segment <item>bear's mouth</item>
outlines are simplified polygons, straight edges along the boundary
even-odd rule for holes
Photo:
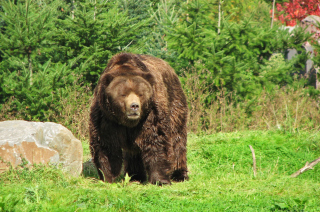
[[[127,118],[130,120],[136,120],[140,118],[140,113],[139,112],[135,112],[133,113],[129,113],[127,114]]]

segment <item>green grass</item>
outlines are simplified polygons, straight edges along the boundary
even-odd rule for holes
[[[293,134],[281,132],[265,131],[248,131],[246,132],[222,133],[197,136],[190,133],[188,143],[188,163],[190,171],[190,180],[182,183],[174,183],[170,186],[160,187],[148,184],[129,183],[124,179],[114,184],[104,183],[92,177],[87,173],[78,178],[72,178],[53,167],[36,166],[32,169],[24,168],[9,171],[0,175],[0,211],[180,211],[320,211],[319,201],[320,197],[320,164],[312,169],[292,179],[290,175],[301,168],[308,161],[310,162],[320,156],[320,132],[302,132]],[[248,145],[252,145],[255,150],[257,161],[257,177],[253,176],[251,151]],[[87,145],[83,145],[85,154],[89,154]]]

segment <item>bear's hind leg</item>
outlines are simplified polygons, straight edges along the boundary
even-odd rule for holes
[[[184,169],[179,169],[177,170],[176,170],[172,173],[171,178],[173,181],[180,182],[190,179],[189,178],[187,173],[188,171]]]
[[[186,142],[187,138],[186,137],[186,132],[185,134],[178,136],[180,135],[177,135],[175,140],[176,142],[174,146],[174,170],[170,178],[175,181],[179,182],[184,181],[189,179],[188,175],[187,164],[187,159],[186,155],[187,151],[186,146]]]
[[[131,181],[138,181],[142,183],[146,181],[147,180],[147,176],[146,173],[140,153],[135,154],[129,153],[125,153],[124,160],[124,167],[125,173],[129,173],[127,174],[131,177]]]

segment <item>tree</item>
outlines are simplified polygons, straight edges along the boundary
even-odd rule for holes
[[[168,47],[177,52],[179,56],[172,64],[177,71],[181,68],[176,65],[183,63],[184,67],[191,65],[197,69],[191,69],[200,78],[212,95],[206,101],[216,100],[218,95],[223,88],[224,94],[232,96],[236,102],[251,99],[264,89],[272,90],[277,85],[281,86],[293,83],[293,73],[299,70],[308,56],[304,53],[300,55],[295,60],[285,63],[278,67],[269,64],[268,62],[273,53],[280,53],[283,58],[288,48],[295,48],[300,51],[303,43],[307,40],[307,36],[298,30],[293,37],[289,32],[284,30],[280,30],[276,27],[270,29],[270,23],[268,19],[263,20],[259,19],[259,14],[252,13],[251,16],[245,17],[239,21],[229,21],[233,16],[222,16],[222,22],[219,34],[217,31],[217,26],[218,22],[211,19],[216,16],[210,9],[212,5],[208,2],[199,0],[190,2],[183,6],[177,22],[167,26],[166,31],[166,38],[168,43]],[[265,7],[263,12],[268,13],[269,8]],[[208,74],[204,75],[202,70],[207,70]]]
[[[142,26],[144,26],[147,20],[142,21],[138,23],[133,23],[133,19],[129,18],[126,11],[121,11],[115,1],[92,2],[90,1],[75,1],[74,18],[71,15],[64,18],[57,21],[57,33],[53,39],[58,43],[52,53],[53,60],[54,62],[61,61],[65,63],[76,61],[72,68],[75,73],[83,76],[82,80],[86,83],[95,86],[100,74],[104,69],[111,56],[120,51],[126,50],[131,45],[136,42],[136,37],[140,32]],[[65,13],[72,12],[65,9]]]
[[[0,42],[2,57],[1,66],[7,70],[11,71],[16,70],[28,70],[28,81],[31,86],[33,82],[33,73],[37,71],[37,64],[47,62],[45,61],[39,61],[41,54],[45,54],[47,48],[49,48],[52,43],[52,38],[54,31],[54,20],[58,1],[54,2],[47,0],[43,0],[39,1],[35,0],[17,1],[7,0],[9,1],[2,1],[2,9],[1,13],[2,21],[6,24],[4,25],[0,35]]]
[[[178,17],[180,12],[179,5],[179,1],[175,0],[160,0],[157,4],[155,0],[149,7],[147,15],[152,20],[148,24],[148,28],[143,35],[140,40],[137,46],[138,47],[137,52],[145,54],[149,54],[163,59],[170,63],[174,63],[177,65],[175,62],[178,56],[177,52],[173,49],[168,48],[168,43],[166,39],[166,30],[168,26],[171,26],[178,21]]]
[[[4,23],[1,29],[0,42],[2,57],[0,65],[0,103],[7,103],[10,107],[7,113],[18,114],[20,118],[28,120],[38,120],[45,121],[52,120],[62,107],[59,103],[59,99],[66,96],[66,88],[75,82],[76,77],[71,72],[71,66],[75,63],[64,64],[59,62],[53,63],[50,54],[55,43],[53,38],[56,32],[55,23],[61,3],[57,0],[56,1],[46,0],[9,1],[2,1],[2,9],[0,15]]]
[[[210,11],[210,3],[206,3],[206,1],[199,0],[197,1],[192,1],[183,5],[182,6],[182,11],[180,14],[179,21],[173,23],[172,22],[173,26],[168,26],[166,30],[166,37],[168,41],[168,47],[176,50],[179,56],[177,57],[185,60],[185,66],[194,65],[195,61],[201,60],[205,60],[205,56],[209,49],[207,44],[211,42],[216,33],[211,30],[217,31],[216,26],[213,22],[211,18]]]

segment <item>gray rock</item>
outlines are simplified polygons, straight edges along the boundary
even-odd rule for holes
[[[301,70],[300,74],[304,76],[309,79],[310,82],[314,85],[316,89],[320,89],[320,80],[318,77],[319,70],[320,70],[318,65],[314,65],[314,64],[311,58],[313,58],[315,53],[314,50],[313,46],[308,42],[306,42],[303,46],[308,54],[310,54],[310,58],[306,61],[305,68],[305,70]],[[289,30],[289,32],[293,32],[293,30],[297,27],[301,27],[305,30],[304,31],[312,34],[312,38],[320,44],[320,30],[318,29],[320,25],[320,16],[311,15],[309,16],[308,16],[300,22],[300,24],[293,27],[280,27],[280,29],[285,30]],[[286,59],[290,60],[300,53],[295,49],[288,49],[286,56]]]
[[[318,35],[320,32],[320,30],[316,27],[320,26],[320,17],[315,15],[312,15],[308,16],[299,23],[300,27],[304,28],[306,32],[313,34],[312,38],[319,39]]]
[[[0,122],[0,171],[7,170],[10,166],[8,163],[15,167],[22,163],[23,158],[30,164],[53,164],[63,168],[63,170],[74,176],[79,176],[82,170],[83,151],[81,142],[73,136],[73,134],[65,127],[59,124],[48,122],[30,122],[19,120],[7,121]]]

